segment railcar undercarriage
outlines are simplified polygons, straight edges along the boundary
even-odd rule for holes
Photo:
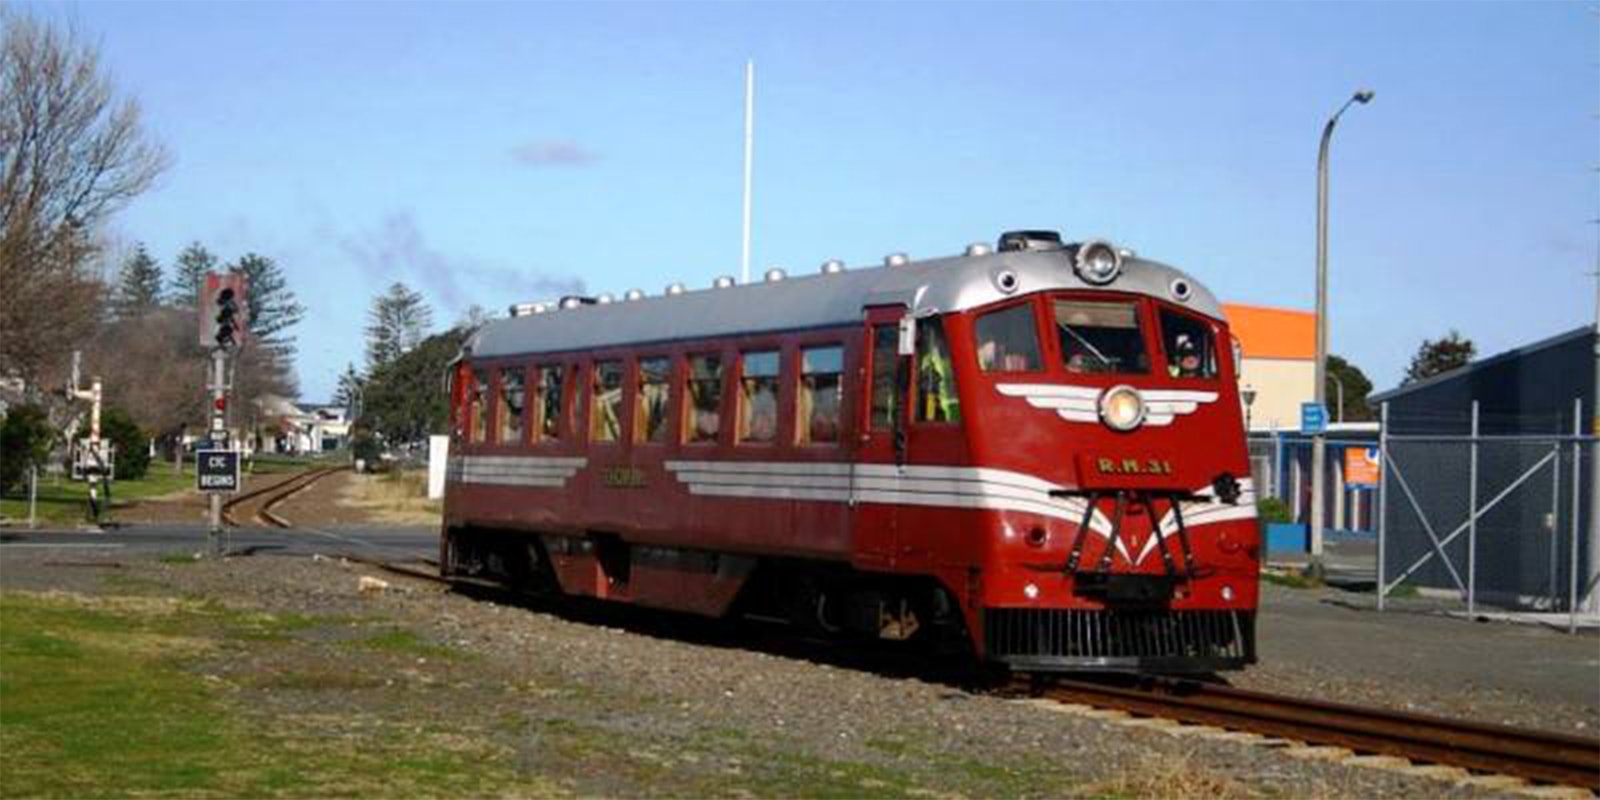
[[[512,530],[473,528],[448,531],[442,549],[442,571],[447,578],[492,584],[537,597],[586,596],[713,617],[739,617],[790,625],[806,634],[859,642],[873,640],[919,647],[944,657],[971,658],[975,650],[957,598],[932,578],[864,573],[843,564],[783,558],[765,558],[629,544],[612,534],[583,536],[548,535]],[[983,608],[980,613],[984,659],[1015,672],[1128,672],[1190,674],[1239,669],[1256,661],[1254,612],[1248,611],[1170,609],[1166,604],[1134,601],[1108,609],[1027,608]],[[733,587],[709,592],[712,602],[677,601],[663,594],[639,594],[633,584],[646,582],[653,571],[670,573],[692,593],[726,578]],[[591,585],[573,578],[585,571],[595,579]]]

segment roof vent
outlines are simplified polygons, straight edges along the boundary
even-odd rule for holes
[[[615,301],[615,297],[610,293],[602,293],[596,297],[596,304],[610,304]]]
[[[965,249],[964,254],[969,257],[986,256],[991,254],[993,250],[987,243],[977,242],[968,245]]]
[[[585,298],[574,296],[567,296],[560,299],[559,306],[562,309],[575,309],[585,304]]]
[[[783,281],[786,277],[786,271],[779,267],[772,267],[765,271],[764,276],[764,280],[769,283]]]
[[[644,299],[645,293],[640,289],[635,288],[627,290],[624,294],[624,300],[631,302]]]
[[[903,266],[910,263],[910,257],[905,253],[893,253],[885,256],[883,264],[887,267],[896,267]]]
[[[664,293],[669,296],[683,295],[686,291],[685,285],[680,282],[674,282],[665,287]]]
[[[1045,251],[1062,249],[1062,239],[1059,232],[1046,230],[1020,230],[1004,232],[999,239],[998,248],[1001,252],[1024,251]]]
[[[822,264],[820,270],[821,274],[836,274],[846,271],[846,264],[841,259],[829,259]]]
[[[736,281],[732,276],[724,275],[714,279],[713,284],[713,288],[720,289],[725,289],[730,288],[736,285]]]

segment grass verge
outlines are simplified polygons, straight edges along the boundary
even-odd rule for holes
[[[436,726],[426,728],[362,720],[362,726],[331,725],[310,715],[274,715],[269,718],[231,701],[225,680],[191,669],[226,651],[235,654],[253,647],[300,647],[291,634],[318,625],[316,619],[243,613],[199,602],[157,597],[104,597],[6,592],[0,597],[0,797],[78,797],[159,794],[182,796],[401,796],[478,795],[515,785],[517,794],[548,795],[552,789],[498,764],[490,747]],[[289,673],[270,688],[291,691],[351,690],[379,685],[368,676],[327,670]]]

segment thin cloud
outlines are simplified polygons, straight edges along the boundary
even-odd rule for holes
[[[585,166],[596,162],[599,158],[598,154],[578,143],[566,140],[540,140],[523,143],[512,148],[510,153],[513,160],[522,165],[535,167],[554,166]]]
[[[387,215],[377,229],[339,241],[341,249],[360,266],[368,279],[378,285],[398,280],[423,289],[445,307],[445,317],[449,318],[475,303],[502,308],[506,303],[585,292],[584,281],[576,276],[551,275],[535,269],[519,269],[441,253],[426,242],[412,214],[402,211]]]

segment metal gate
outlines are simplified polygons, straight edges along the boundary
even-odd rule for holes
[[[1456,593],[1470,614],[1482,604],[1511,609],[1570,613],[1569,626],[1575,626],[1577,610],[1586,594],[1581,518],[1590,438],[1575,428],[1573,434],[1481,435],[1477,403],[1473,404],[1469,435],[1390,435],[1385,403],[1379,443],[1382,467],[1378,501],[1378,608],[1384,608],[1386,598],[1402,585]]]

